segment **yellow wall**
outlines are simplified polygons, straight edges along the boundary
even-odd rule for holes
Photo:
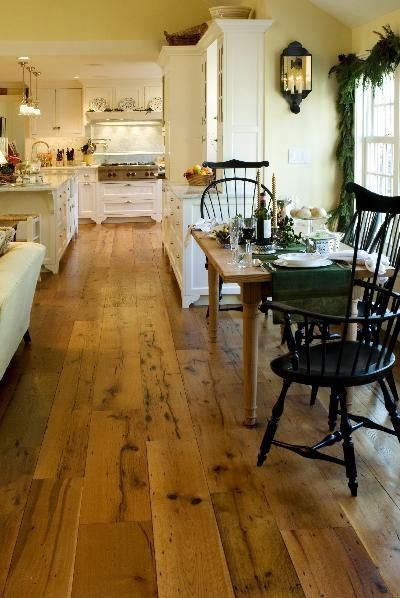
[[[116,2],[111,0],[71,0],[59,2],[55,0],[41,0],[34,2],[23,0],[16,6],[9,2],[2,2],[1,15],[3,26],[7,23],[12,25],[2,27],[2,41],[17,40],[99,40],[164,39],[163,31],[173,32],[193,26],[209,19],[209,14],[205,4],[199,0],[121,0]]]
[[[277,180],[277,195],[297,196],[297,203],[301,205],[320,206],[330,209],[336,205],[341,178],[335,157],[337,137],[337,117],[335,105],[336,95],[336,83],[334,79],[328,79],[328,72],[331,66],[336,63],[338,54],[351,51],[351,30],[306,0],[258,0],[256,7],[258,18],[270,18],[275,22],[266,34],[266,157],[270,162],[269,175],[275,172]],[[307,99],[303,100],[300,114],[292,114],[287,103],[281,95],[279,87],[280,53],[293,40],[301,42],[313,55],[313,89]],[[310,152],[311,160],[309,164],[288,164],[288,150],[292,147],[304,148]]]
[[[389,24],[395,33],[400,33],[400,9],[397,10],[364,25],[353,29],[353,36],[352,47],[354,52],[359,53],[363,53],[369,50],[378,40],[378,36],[372,32],[375,30],[381,31],[383,25]]]

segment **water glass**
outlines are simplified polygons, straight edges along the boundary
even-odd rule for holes
[[[239,241],[240,236],[242,227],[242,218],[236,217],[229,220],[230,247],[232,254],[232,259],[227,264],[234,264],[238,263]]]
[[[245,267],[252,267],[252,242],[255,238],[256,226],[256,218],[252,217],[243,219],[242,235],[246,242],[246,246]]]

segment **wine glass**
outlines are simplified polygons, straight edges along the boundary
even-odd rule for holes
[[[255,237],[256,227],[256,217],[252,217],[243,219],[242,235],[246,243],[246,266],[248,267],[252,265],[252,249],[251,244]]]

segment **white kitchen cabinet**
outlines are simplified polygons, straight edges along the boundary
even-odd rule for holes
[[[130,100],[134,100],[136,109],[143,107],[143,87],[139,84],[130,83],[130,84],[121,85],[114,88],[114,107],[119,108],[122,101]]]
[[[108,218],[125,218],[150,217],[159,223],[161,220],[161,188],[162,190],[161,180],[151,181],[146,180],[142,181],[137,181],[128,182],[102,182],[98,183],[97,205],[97,211],[96,222],[99,224]]]
[[[72,88],[41,88],[38,93],[39,104],[41,112],[41,117],[36,119],[32,119],[31,133],[33,137],[62,137],[68,135],[81,135],[83,127],[82,94],[82,89]]]
[[[91,108],[91,102],[96,99],[105,99],[108,108],[118,108],[121,101],[127,98],[132,98],[135,102],[137,108],[148,108],[150,101],[156,97],[162,97],[162,87],[161,80],[153,79],[138,79],[127,81],[111,82],[104,86],[90,85],[85,86],[84,91],[84,110],[87,111]]]
[[[95,220],[96,218],[96,183],[90,182],[78,182],[79,194],[79,218],[87,218]]]
[[[92,108],[93,104],[92,104],[95,100],[99,100],[104,99],[108,108],[113,108],[114,104],[113,87],[111,86],[105,86],[97,87],[99,86],[91,87],[88,86],[84,88],[84,110],[87,111]]]
[[[201,74],[202,58],[203,51],[196,46],[163,46],[158,62],[163,67],[164,77],[164,119],[165,141],[165,159],[166,177],[173,182],[183,181],[183,173],[189,165],[201,162],[202,152],[202,117],[204,85]]]
[[[97,167],[92,167],[68,166],[66,167],[54,167],[42,168],[41,171],[44,174],[56,174],[74,176],[78,199],[76,207],[77,218],[91,219],[97,221]]]
[[[265,20],[215,19],[199,43],[205,53],[206,59],[214,66],[206,71],[208,95],[212,97],[212,89],[215,89],[217,108],[217,159],[225,161],[236,158],[247,161],[256,161],[264,159],[265,64],[265,33],[271,25],[273,21]],[[214,117],[215,105],[210,105],[210,111],[206,110],[210,117]],[[212,126],[209,118],[208,127]]]
[[[159,59],[164,75],[164,108],[166,156],[166,176],[171,181],[177,182],[182,180],[182,174],[189,165],[208,159],[229,160],[235,158],[247,161],[256,161],[264,159],[264,102],[265,32],[273,22],[268,20],[214,19],[197,46],[162,47]]]
[[[164,180],[163,191],[163,207],[162,236],[164,251],[167,255],[181,292],[182,307],[187,308],[202,296],[208,296],[208,278],[205,266],[205,257],[203,252],[188,232],[189,227],[200,218],[200,204],[203,188],[190,187],[186,185],[173,185]],[[222,293],[231,295],[240,293],[239,286],[235,284],[224,284]]]

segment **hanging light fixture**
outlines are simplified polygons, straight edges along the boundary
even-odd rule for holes
[[[34,69],[33,74],[35,76],[36,82],[35,91],[34,110],[34,114],[35,116],[39,116],[41,115],[41,111],[39,107],[38,94],[38,78],[41,74],[41,72],[35,70]]]
[[[22,94],[22,99],[19,108],[19,114],[23,116],[40,116],[41,112],[38,106],[38,78],[41,73],[33,66],[27,66],[29,59],[28,57],[21,57],[18,59],[22,69],[22,83],[23,87]],[[32,89],[32,74],[36,80],[36,86],[35,99],[33,98]],[[29,88],[25,82],[25,70],[29,71]]]
[[[28,110],[27,115],[30,116],[35,116],[35,107],[33,98],[32,93],[32,74],[35,69],[35,67],[31,66],[26,67],[29,73],[29,85],[27,102]]]
[[[22,68],[22,99],[19,108],[19,115],[26,116],[29,114],[29,108],[27,100],[26,88],[25,81],[25,68],[28,63],[29,58],[25,57],[19,58],[19,63]]]

